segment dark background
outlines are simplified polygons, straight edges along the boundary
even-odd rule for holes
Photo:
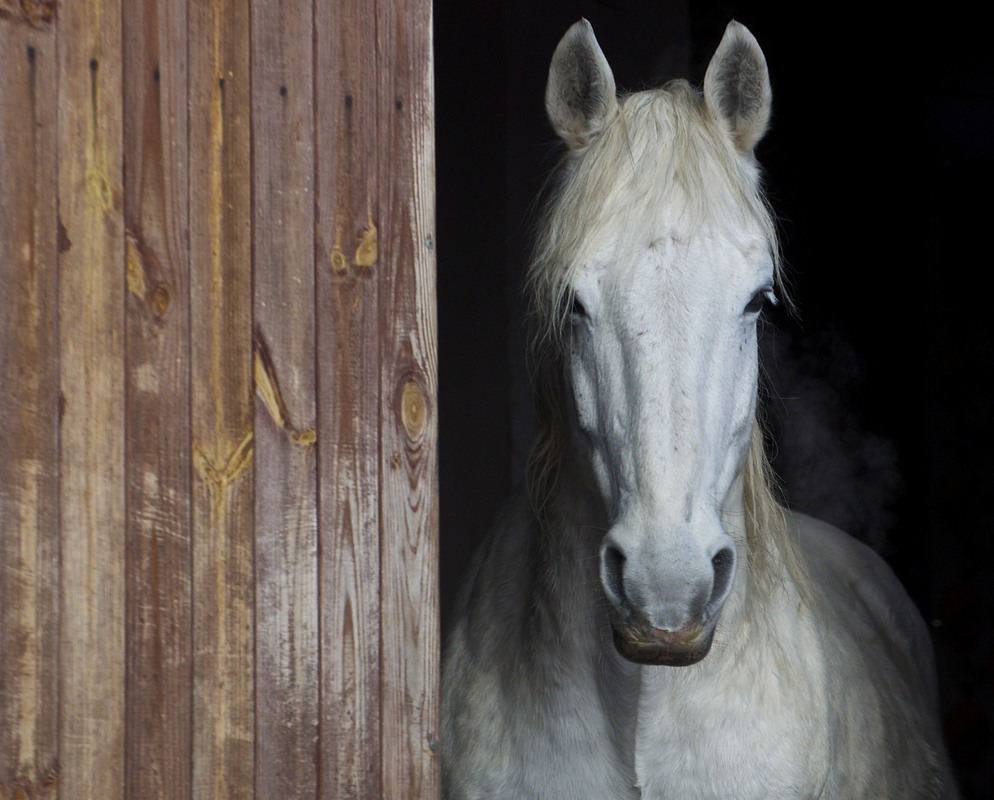
[[[616,0],[575,2],[435,0],[437,142],[440,454],[443,632],[465,562],[520,476],[531,433],[531,403],[526,374],[520,282],[529,244],[530,204],[559,152],[544,115],[543,98],[549,59],[560,37],[581,15],[590,20],[622,91],[685,76],[698,85],[728,19],[739,19],[755,34],[769,61],[774,94],[773,127],[757,150],[780,225],[798,317],[776,313],[763,342],[773,398],[768,407],[778,446],[775,464],[786,485],[791,505],[827,518],[873,545],[888,559],[933,628],[947,736],[966,798],[994,798],[994,603],[991,586],[994,527],[994,309],[992,305],[991,188],[994,177],[994,63],[989,15],[959,0],[888,15],[871,5],[826,5]]]

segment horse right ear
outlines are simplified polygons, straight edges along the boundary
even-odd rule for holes
[[[715,116],[726,125],[738,150],[745,155],[751,153],[768,128],[771,110],[771,87],[766,59],[757,41],[745,26],[733,20],[728,23],[722,39],[707,69],[704,81],[704,95],[706,104]]]
[[[545,95],[546,112],[554,129],[571,150],[584,149],[598,137],[617,112],[618,107],[614,77],[606,59],[596,40],[590,23],[584,18],[570,27],[559,43],[553,55]]]

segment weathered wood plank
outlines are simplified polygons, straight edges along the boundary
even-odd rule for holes
[[[380,288],[382,430],[380,491],[382,511],[381,576],[383,783],[384,797],[436,797],[439,792],[437,745],[439,727],[437,694],[439,642],[437,584],[438,551],[436,337],[434,234],[434,145],[431,40],[431,3],[427,0],[385,0],[379,4],[379,180],[381,229]]]
[[[58,787],[58,426],[57,247],[55,150],[56,146],[56,38],[52,25],[0,16],[0,73],[3,77],[0,106],[0,388],[0,601],[0,797],[52,798]]]
[[[319,672],[317,584],[316,455],[313,184],[314,174],[313,115],[312,4],[305,0],[256,0],[251,7],[251,42],[253,169],[253,276],[256,343],[254,376],[257,399],[255,421],[256,618],[256,791],[258,797],[313,798],[317,793]]]
[[[190,87],[190,204],[192,449],[194,462],[193,509],[193,601],[194,693],[193,796],[199,800],[249,800],[254,797],[254,618],[253,447],[251,229],[251,164],[248,0],[221,0],[215,3],[191,3],[189,19]]]
[[[188,193],[186,0],[144,0],[123,5],[124,210],[126,231],[126,440],[128,534],[126,547],[127,659],[126,682],[126,797],[188,798],[190,794],[191,710],[190,490]]]
[[[322,691],[321,726],[321,797],[330,798],[381,797],[380,753],[379,554],[379,425],[380,415],[378,282],[381,278],[377,252],[376,19],[363,0],[345,0],[336,4],[320,4],[315,22],[317,157],[316,171],[318,342],[318,449],[320,484]]]
[[[124,796],[125,535],[124,462],[124,243],[122,209],[122,83],[120,0],[94,0],[85,4],[65,3],[58,8],[58,184],[61,243],[59,261],[59,325],[62,413],[59,467],[61,548],[59,796],[111,800]]]
[[[148,0],[133,5],[98,0],[80,4],[0,4],[0,70],[0,270],[9,292],[0,293],[0,379],[15,390],[0,398],[0,512],[5,534],[0,541],[0,797],[268,797],[431,796],[437,793],[436,440],[430,3],[340,3]]]

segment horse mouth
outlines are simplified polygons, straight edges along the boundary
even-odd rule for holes
[[[663,631],[644,626],[615,622],[612,626],[615,647],[624,658],[636,664],[666,666],[689,666],[702,660],[710,652],[715,626],[697,627],[674,632]]]

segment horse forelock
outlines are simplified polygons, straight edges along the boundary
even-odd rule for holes
[[[767,243],[779,282],[782,276],[776,222],[762,189],[756,161],[739,154],[723,126],[710,115],[699,92],[680,79],[657,90],[639,92],[620,99],[619,113],[595,142],[581,152],[570,151],[555,171],[541,209],[526,286],[530,301],[533,346],[560,346],[573,278],[588,256],[599,249],[605,237],[622,235],[649,243],[659,232],[660,223],[682,226],[687,234],[703,224],[740,229],[747,225],[758,229]],[[660,220],[660,209],[678,210],[673,219]]]
[[[526,481],[533,509],[543,527],[552,523],[562,458],[566,455],[568,432],[564,416],[563,347],[574,277],[586,253],[597,252],[597,237],[622,231],[651,242],[657,209],[680,207],[680,222],[689,228],[704,224],[757,226],[767,243],[777,279],[781,301],[790,303],[785,294],[775,219],[763,193],[756,163],[739,155],[722,127],[710,116],[699,93],[682,79],[657,90],[640,92],[622,99],[619,114],[598,139],[581,153],[569,152],[553,177],[542,212],[526,283],[530,313],[530,364],[536,396],[538,435],[529,458]],[[795,544],[791,539],[757,422],[743,470],[747,540],[750,552],[750,580],[769,590],[788,574],[804,593],[805,580]]]

